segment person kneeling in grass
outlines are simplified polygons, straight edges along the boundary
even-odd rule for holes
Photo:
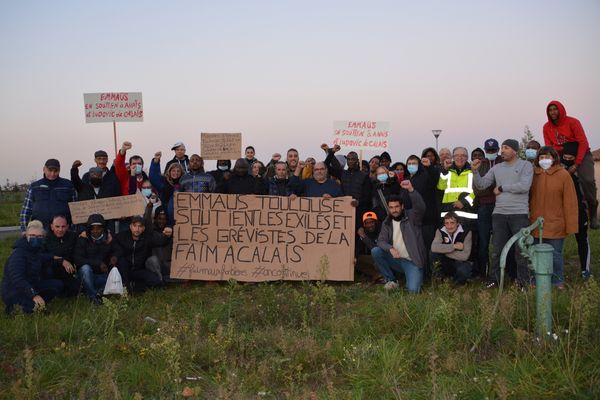
[[[472,247],[472,233],[461,225],[458,216],[453,212],[448,212],[443,218],[444,226],[437,230],[431,248],[433,263],[439,263],[442,276],[452,276],[456,284],[462,285],[471,277],[472,271],[472,265],[468,260],[470,256]]]
[[[33,219],[27,226],[24,236],[17,240],[5,265],[2,283],[2,299],[6,306],[6,313],[10,315],[14,310],[15,306],[20,307],[25,313],[32,313],[35,307],[43,307],[61,292],[64,283],[57,279],[42,279],[42,262],[51,260],[51,255],[41,252],[46,234],[42,222]]]

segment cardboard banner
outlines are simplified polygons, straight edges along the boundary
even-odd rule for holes
[[[171,273],[171,278],[202,280],[234,280],[255,282],[277,280],[317,280],[354,281],[354,270],[355,210],[351,205],[351,197],[330,198],[297,198],[293,200],[288,197],[252,195],[234,195],[180,192],[175,194],[175,221]]]
[[[205,160],[236,160],[242,156],[242,133],[201,133],[201,157]]]
[[[390,134],[389,129],[389,122],[381,121],[334,121],[334,132],[333,145],[339,145],[344,149],[384,151],[388,149],[388,143]]]
[[[115,92],[113,93],[88,93],[84,94],[84,100],[86,123],[109,122],[117,121],[128,122],[143,122],[143,113],[142,92],[136,92],[131,93],[121,92]]]
[[[107,220],[144,214],[146,203],[141,193],[138,193],[133,195],[112,197],[92,200],[88,200],[68,203],[73,223],[78,224],[86,223],[90,215],[95,214],[101,214]]]

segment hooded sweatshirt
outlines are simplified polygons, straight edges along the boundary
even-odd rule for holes
[[[548,119],[543,128],[544,141],[546,146],[553,146],[561,155],[563,144],[567,142],[579,142],[578,152],[575,161],[575,165],[580,165],[585,155],[590,149],[589,143],[580,121],[567,115],[565,108],[559,101],[552,101],[548,104],[546,112]],[[548,109],[551,105],[555,105],[559,111],[559,117],[556,126],[552,121],[548,115]]]

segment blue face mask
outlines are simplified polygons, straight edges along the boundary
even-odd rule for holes
[[[44,242],[44,238],[42,237],[30,237],[29,236],[28,241],[31,247],[36,248],[40,248],[43,246]]]
[[[136,164],[136,168],[135,170],[136,174],[141,174],[142,172],[142,165],[140,164]]]
[[[386,174],[381,174],[377,175],[377,177],[378,181],[383,183],[387,182],[388,178],[388,175]]]
[[[526,149],[525,152],[526,157],[528,160],[532,160],[535,159],[537,154],[537,150],[533,149]]]
[[[418,170],[418,165],[410,164],[408,165],[407,166],[407,170],[411,175],[416,173]]]
[[[227,171],[229,169],[227,165],[220,165],[219,164],[218,169],[222,171]]]
[[[497,156],[497,153],[492,154],[488,153],[485,154],[486,159],[490,160],[491,161],[492,161],[496,160]]]
[[[152,194],[152,189],[148,188],[142,188],[141,191],[143,195],[147,198],[149,198]]]

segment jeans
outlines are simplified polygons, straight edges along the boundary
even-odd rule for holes
[[[87,297],[91,299],[95,299],[98,292],[103,289],[107,281],[108,275],[107,273],[101,274],[95,274],[91,266],[86,264],[79,269],[78,274],[82,282],[83,290]]]
[[[493,238],[492,270],[490,272],[490,277],[494,282],[499,282],[500,278],[500,257],[503,248],[511,237],[520,231],[520,229],[529,226],[529,219],[527,214],[503,215],[505,214],[493,214],[492,218]],[[525,285],[530,283],[530,274],[527,261],[522,255],[516,243],[514,245],[515,251],[516,267],[517,271],[516,276],[517,280],[520,284]]]
[[[553,248],[553,266],[552,285],[558,285],[564,283],[564,261],[563,254],[564,238],[560,239],[543,239],[544,243],[550,244]]]
[[[45,280],[42,280],[32,286],[40,296],[44,299],[45,303],[48,303],[61,292],[63,288],[63,284],[60,280],[54,279],[49,279]],[[2,297],[6,306],[5,310],[7,314],[11,313],[16,305],[20,305],[25,313],[32,313],[34,308],[35,303],[33,302],[33,298],[28,294],[19,294],[6,298]]]
[[[397,281],[393,271],[404,273],[406,278],[406,289],[411,293],[419,293],[423,279],[423,269],[414,264],[412,261],[402,258],[395,259],[388,250],[386,251],[378,247],[371,249],[371,253],[376,265],[383,276],[386,282],[393,281]]]
[[[478,208],[478,218],[477,222],[478,232],[478,249],[477,256],[479,264],[479,271],[482,276],[488,275],[489,267],[489,246],[492,233],[492,215],[495,205],[496,204],[480,204]]]

